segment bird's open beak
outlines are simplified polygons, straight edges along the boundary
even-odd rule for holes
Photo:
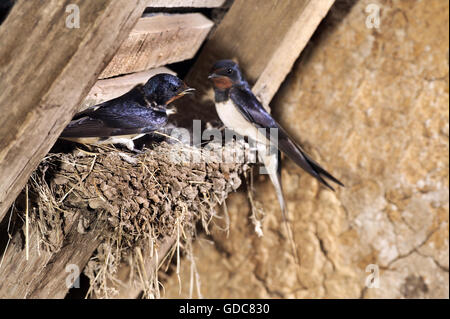
[[[181,91],[177,95],[173,97],[165,103],[168,105],[174,101],[178,99],[187,94],[194,94],[192,93],[196,90],[193,88],[191,88],[186,86],[186,88]]]

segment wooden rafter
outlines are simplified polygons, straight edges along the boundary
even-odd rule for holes
[[[18,0],[0,29],[0,36],[2,43],[0,47],[0,130],[0,221],[24,185],[31,173],[51,147],[64,127],[70,120],[77,107],[96,80],[98,75],[109,61],[141,15],[145,7],[145,1],[139,0],[124,1],[108,0],[89,1],[77,0],[71,1],[71,5],[77,5],[80,13],[80,28],[68,28],[65,23],[70,13],[66,13],[66,3],[57,0],[41,1]]]
[[[190,14],[156,15],[141,18],[125,40],[112,60],[101,74],[99,78],[104,78],[141,71],[192,58],[200,47],[214,23],[199,13],[192,13]]]

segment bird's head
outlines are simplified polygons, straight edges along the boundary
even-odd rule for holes
[[[176,76],[169,74],[165,73],[161,73],[154,76],[150,78],[144,86],[144,90],[146,97],[157,103],[159,105],[167,105],[179,98],[187,94],[191,93],[196,90],[189,87],[180,79]]]
[[[208,77],[213,83],[215,89],[221,90],[225,90],[229,89],[234,85],[243,84],[245,81],[242,76],[241,72],[237,63],[231,60],[221,60],[216,62],[213,66],[209,76]]]

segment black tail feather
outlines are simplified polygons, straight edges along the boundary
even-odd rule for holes
[[[278,134],[277,138],[274,143],[276,143],[278,148],[288,156],[292,160],[299,166],[307,172],[314,177],[322,184],[334,192],[336,190],[328,183],[326,179],[328,179],[333,182],[341,186],[345,186],[341,182],[325,170],[321,166],[308,156],[298,144],[296,144],[283,128],[277,124],[278,128]],[[271,140],[273,141],[274,137],[270,136]]]
[[[320,178],[318,178],[320,182],[321,182],[326,186],[332,190],[334,191],[334,188],[329,185],[325,180],[323,177],[324,177],[343,187],[344,187],[344,184],[337,179],[324,169],[317,163],[304,153],[303,154],[308,163],[311,167],[317,174]]]

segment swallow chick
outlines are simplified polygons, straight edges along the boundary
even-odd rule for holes
[[[108,101],[92,106],[81,112],[77,113],[61,134],[59,138],[80,143],[97,145],[104,144],[124,144],[131,152],[135,150],[133,140],[137,139],[164,126],[168,120],[168,116],[175,112],[166,108],[170,103],[186,94],[193,92],[194,88],[189,88],[184,82],[174,75],[162,73],[152,77],[144,84],[138,85],[123,95]]]
[[[242,136],[247,136],[257,144],[259,160],[263,163],[276,190],[277,196],[284,216],[285,213],[285,203],[281,187],[280,160],[280,150],[284,153],[299,166],[315,178],[322,184],[332,190],[335,189],[328,183],[327,179],[342,186],[344,185],[324,169],[310,157],[304,151],[272,117],[264,108],[252,92],[239,67],[233,60],[222,60],[215,63],[208,78],[212,81],[215,94],[215,104],[217,112],[224,125]],[[270,153],[262,151],[268,145],[274,145],[279,151]],[[259,129],[264,129],[267,134],[261,134]]]

